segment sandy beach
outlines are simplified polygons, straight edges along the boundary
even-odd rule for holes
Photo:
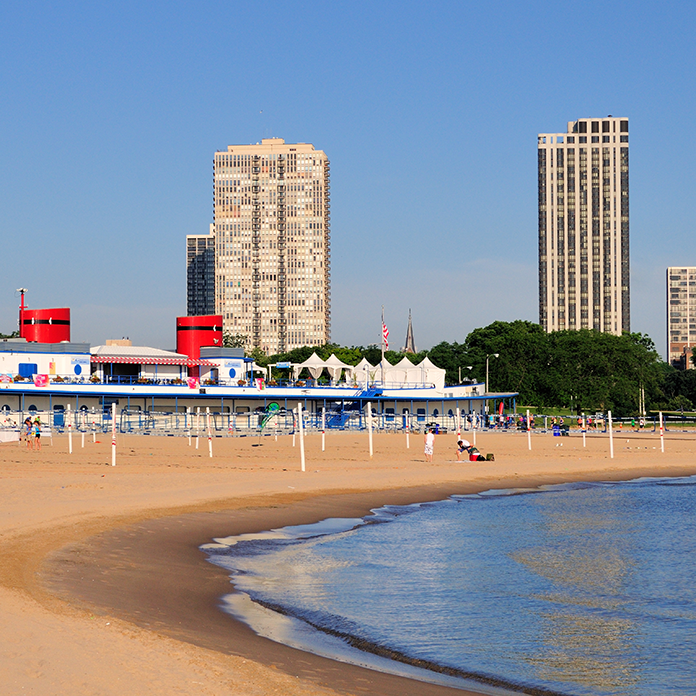
[[[328,433],[323,453],[319,434],[306,437],[307,471],[301,473],[299,446],[292,447],[292,437],[218,438],[213,441],[214,457],[208,457],[208,441],[201,439],[198,450],[184,438],[119,436],[117,466],[112,468],[109,436],[96,443],[75,438],[69,455],[67,436],[56,437],[37,452],[16,443],[0,444],[0,674],[0,695],[233,694],[238,695],[313,694],[461,694],[465,692],[382,674],[303,653],[259,637],[218,609],[219,598],[232,589],[224,571],[207,562],[198,547],[212,538],[341,516],[361,516],[379,505],[442,499],[456,493],[583,480],[625,480],[643,476],[696,475],[696,435],[667,433],[663,455],[655,433],[616,432],[611,460],[607,435],[591,434],[584,449],[581,436],[533,435],[531,453],[524,433],[478,433],[477,444],[482,453],[495,452],[495,462],[456,462],[454,435],[437,436],[433,464],[424,463],[422,436],[411,435],[409,450],[403,434],[376,434],[373,458],[369,460],[367,434]]]

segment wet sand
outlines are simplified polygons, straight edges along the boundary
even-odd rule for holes
[[[341,516],[361,516],[379,505],[442,499],[454,493],[582,480],[623,480],[644,476],[696,474],[696,436],[668,433],[664,455],[656,435],[622,432],[615,436],[615,458],[610,460],[607,436],[589,435],[584,449],[580,435],[563,438],[534,434],[530,453],[525,433],[479,434],[477,443],[482,452],[495,452],[496,462],[455,462],[453,435],[437,436],[433,465],[423,462],[422,437],[412,435],[408,451],[404,435],[376,435],[373,460],[368,459],[366,434],[328,433],[323,453],[319,434],[306,438],[307,472],[299,472],[299,447],[292,448],[292,437],[214,439],[214,457],[209,459],[206,439],[189,448],[186,439],[120,436],[117,467],[110,467],[110,442],[74,441],[74,454],[68,455],[65,436],[35,453],[13,443],[0,444],[0,488],[3,504],[0,513],[0,670],[8,693],[57,694],[401,694],[461,694],[466,692],[396,677],[310,655],[259,637],[219,609],[219,598],[232,589],[224,570],[208,563],[199,546],[212,538]]]

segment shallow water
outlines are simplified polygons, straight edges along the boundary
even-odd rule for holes
[[[226,598],[225,608],[266,636],[317,652],[402,673],[405,663],[426,665],[429,674],[446,672],[452,678],[467,677],[504,688],[530,688],[577,696],[621,695],[640,696],[696,694],[696,514],[696,477],[599,484],[577,484],[530,491],[496,491],[421,505],[382,508],[364,519],[334,520],[257,535],[223,539],[204,547],[213,562],[229,569],[238,593]],[[364,650],[396,658],[397,662],[367,656],[345,647],[346,641]]]

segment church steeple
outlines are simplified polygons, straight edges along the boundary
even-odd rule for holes
[[[412,325],[411,313],[411,309],[409,309],[408,327],[406,337],[405,346],[402,352],[409,353],[415,353],[417,352],[414,340]]]

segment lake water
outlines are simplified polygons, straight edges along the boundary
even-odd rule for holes
[[[479,689],[590,696],[618,695],[641,696],[696,694],[696,477],[553,486],[532,491],[512,490],[454,497],[442,502],[378,509],[365,519],[340,519],[253,535],[220,539],[203,547],[213,562],[227,568],[238,591],[224,598],[224,609],[250,624],[257,632],[290,645],[380,669],[462,686],[473,680]]]

